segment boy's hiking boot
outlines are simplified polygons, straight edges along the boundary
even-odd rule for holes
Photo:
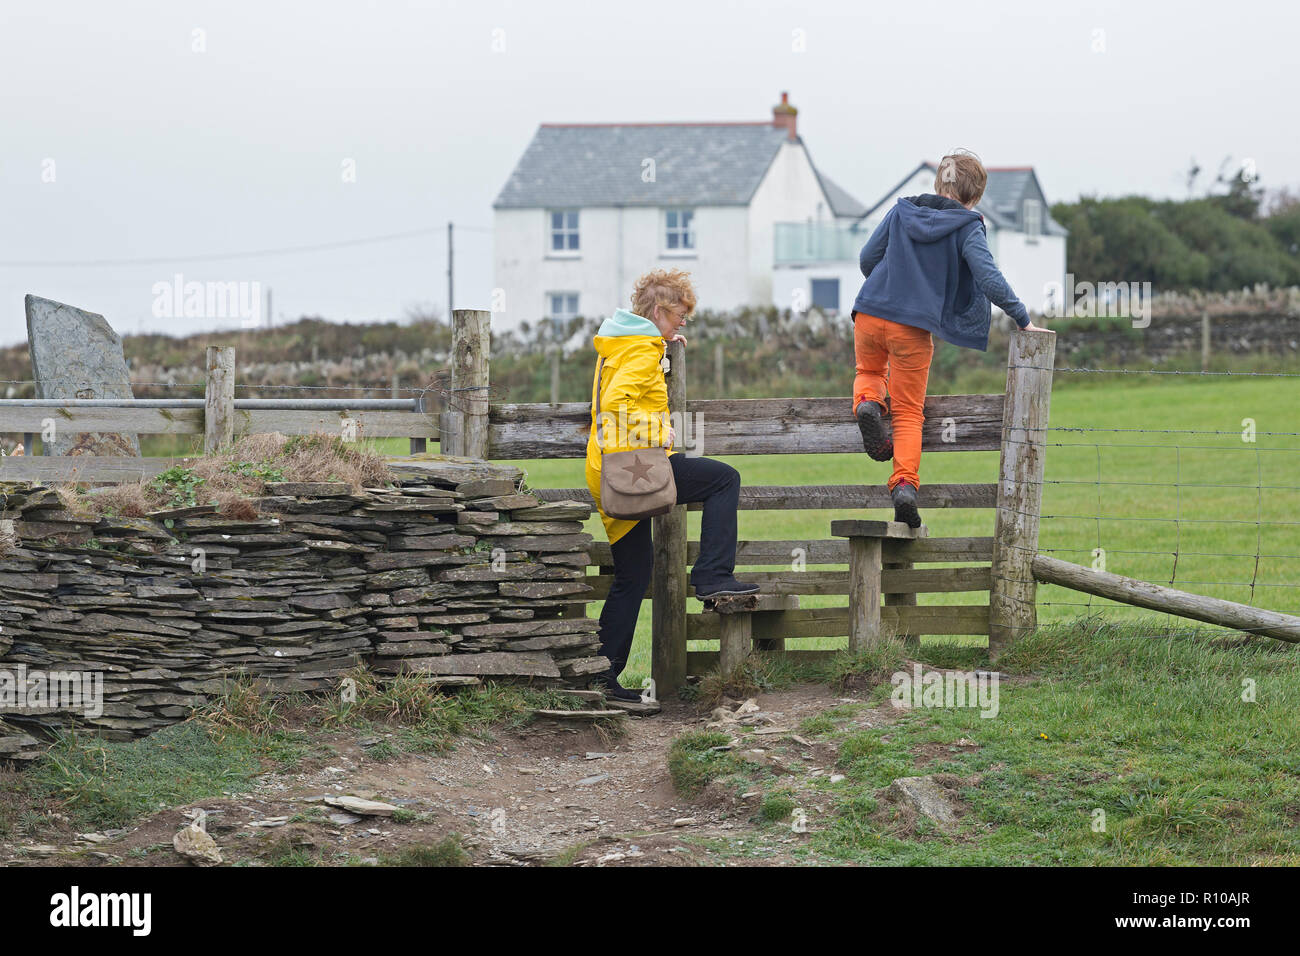
[[[916,495],[917,491],[916,487],[906,482],[902,482],[895,487],[891,493],[895,511],[895,521],[901,522],[914,529],[919,528],[922,524],[917,505]]]
[[[614,675],[606,673],[592,680],[589,685],[590,689],[601,691],[608,698],[628,702],[641,702],[641,692],[623,687]]]
[[[702,587],[696,587],[696,597],[701,600],[705,598],[753,594],[760,590],[759,584],[742,582],[732,577],[722,581]]]
[[[857,406],[856,415],[865,451],[871,459],[883,462],[893,459],[893,443],[883,419],[884,406],[874,401],[865,400]]]

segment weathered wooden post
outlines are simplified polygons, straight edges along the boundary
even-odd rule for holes
[[[483,310],[456,310],[453,315],[451,362],[451,393],[440,423],[440,451],[445,454],[487,459],[489,455],[488,438],[490,328],[490,312]]]
[[[917,592],[886,592],[883,596],[885,606],[912,607],[917,606]],[[914,562],[904,561],[887,561],[882,564],[883,571],[910,571],[914,569]],[[897,635],[910,645],[918,645],[922,635],[908,631],[904,626]]]
[[[990,600],[990,655],[995,657],[1012,642],[1036,627],[1036,589],[1031,567],[1038,548],[1039,524],[1056,334],[1046,331],[1012,332],[1009,351],[994,535]]]
[[[654,567],[652,581],[652,674],[658,695],[674,693],[684,685],[687,671],[686,606],[687,508],[679,504],[667,514],[651,519],[654,544]],[[669,411],[680,419],[686,414],[686,387],[684,345],[679,342],[669,342],[665,351],[671,365],[666,376]]]
[[[551,368],[550,403],[554,405],[559,403],[559,392],[561,371],[562,351],[561,344],[557,342],[552,345]]]
[[[206,366],[207,370],[204,423],[204,452],[206,456],[216,455],[233,441],[235,417],[234,411],[235,347],[209,346],[206,350]]]
[[[719,672],[725,679],[730,678],[737,668],[741,666],[749,655],[753,646],[752,633],[752,614],[747,612],[720,614]]]
[[[1211,345],[1211,323],[1208,309],[1202,312],[1201,321],[1201,368],[1202,372],[1207,372],[1209,368]]]
[[[861,653],[878,644],[882,641],[881,628],[881,594],[882,540],[877,537],[856,537],[849,538],[850,552],[850,591],[849,595],[850,619],[849,650],[854,653]]]

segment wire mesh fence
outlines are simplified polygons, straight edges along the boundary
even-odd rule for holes
[[[1210,388],[1142,390],[1138,405],[1115,410],[1111,402],[1084,421],[1061,421],[1056,413],[1046,435],[1046,469],[1043,482],[1039,552],[1083,565],[1208,596],[1293,614],[1300,612],[1300,390],[1286,380],[1300,377],[1291,371],[1215,373],[1066,368],[1056,373],[1184,376],[1186,381],[1212,376],[1218,381]],[[1050,585],[1039,588],[1039,604],[1051,618],[1055,607],[1075,614],[1104,611],[1109,618],[1155,614]]]

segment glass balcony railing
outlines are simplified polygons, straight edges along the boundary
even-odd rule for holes
[[[774,230],[774,262],[778,265],[835,261],[857,261],[862,247],[870,236],[866,231],[853,231],[848,227],[833,224],[811,223],[776,223]]]

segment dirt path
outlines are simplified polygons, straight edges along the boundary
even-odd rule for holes
[[[626,718],[627,734],[611,738],[590,727],[543,719],[517,731],[502,731],[492,740],[461,738],[448,756],[402,754],[380,762],[365,752],[376,739],[344,731],[324,739],[336,752],[295,771],[262,774],[252,792],[160,811],[124,833],[46,839],[48,851],[28,845],[0,845],[0,857],[29,864],[190,865],[172,849],[172,838],[188,821],[187,813],[201,808],[226,862],[284,862],[287,854],[328,863],[380,860],[457,832],[476,865],[690,865],[731,862],[731,853],[715,853],[720,840],[729,847],[753,846],[761,786],[742,796],[727,788],[711,787],[693,801],[675,792],[666,766],[670,741],[686,731],[704,729],[708,720],[692,705],[669,700],[658,717]],[[839,704],[864,702],[821,685],[801,685],[756,697],[759,713],[746,716],[747,730],[733,729],[737,754],[782,776],[787,785],[834,772],[835,746],[799,735],[801,722]],[[322,800],[341,794],[382,801],[412,812],[402,820],[369,816],[353,820]],[[804,837],[766,826],[763,853],[745,864],[789,862],[785,851]],[[853,722],[875,727],[894,718],[887,706],[857,710]],[[806,790],[809,816],[825,811],[822,793]]]

